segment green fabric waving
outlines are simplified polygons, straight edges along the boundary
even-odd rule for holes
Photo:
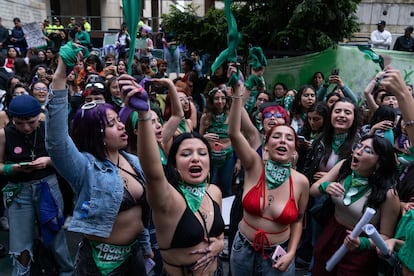
[[[372,48],[368,47],[369,46],[358,45],[358,49],[362,52],[366,54],[374,63],[378,63],[382,71],[385,67],[384,61],[384,58],[373,51]]]
[[[131,37],[129,48],[129,57],[128,61],[127,70],[128,74],[132,74],[132,65],[133,57],[135,53],[136,36],[138,27],[138,23],[140,18],[141,8],[141,0],[122,0],[123,6],[123,12],[126,24]]]
[[[212,73],[214,73],[223,63],[228,62],[237,62],[237,48],[241,41],[242,35],[238,32],[237,25],[235,18],[231,10],[231,4],[234,0],[225,0],[224,12],[227,20],[228,27],[227,42],[228,48],[222,51],[218,57],[215,60],[211,67]],[[231,86],[236,84],[240,77],[240,73],[238,72],[231,75],[228,85]]]

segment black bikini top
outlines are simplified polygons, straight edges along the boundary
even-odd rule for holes
[[[145,206],[146,202],[145,191],[145,186],[143,185],[144,181],[143,179],[142,179],[137,175],[131,172],[120,167],[118,167],[118,168],[127,173],[134,178],[137,182],[141,184],[143,188],[143,192],[141,196],[138,200],[135,199],[128,190],[124,187],[123,192],[123,196],[121,204],[119,210],[119,212],[127,210],[135,206]]]
[[[160,248],[160,250],[166,250],[176,248],[186,248],[191,247],[200,243],[205,240],[206,224],[205,220],[200,211],[197,211],[200,215],[203,221],[204,226],[200,222],[195,215],[188,206],[187,206],[183,213],[177,226],[172,239],[171,244],[169,248]],[[207,234],[207,240],[210,237],[217,237],[221,235],[224,231],[224,223],[219,206],[216,201],[215,202],[207,192],[207,194],[211,199],[213,204],[214,214],[213,222],[211,228]]]

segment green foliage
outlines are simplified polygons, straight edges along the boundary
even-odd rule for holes
[[[355,14],[357,7],[361,0],[279,0],[275,1],[269,0],[247,0],[233,3],[232,9],[238,24],[238,28],[244,37],[239,49],[247,49],[249,44],[255,46],[261,46],[266,53],[282,51],[295,51],[299,52],[320,51],[333,46],[359,30],[359,24]],[[204,17],[197,16],[195,11],[189,4],[183,12],[173,7],[168,15],[163,15],[163,26],[167,31],[174,30],[180,41],[190,49],[201,49],[212,54],[216,55],[226,48],[227,23],[222,10],[210,9]],[[239,50],[244,55],[246,51]]]

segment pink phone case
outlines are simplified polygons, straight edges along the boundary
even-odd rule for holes
[[[286,251],[279,245],[278,245],[275,250],[272,256],[272,260],[275,262],[277,262],[279,258],[285,255],[286,253]]]

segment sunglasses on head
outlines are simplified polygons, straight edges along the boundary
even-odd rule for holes
[[[95,83],[88,83],[85,87],[85,89],[92,88],[104,89],[104,87],[105,89],[104,84],[97,82]]]
[[[88,102],[82,105],[81,108],[82,112],[81,117],[82,119],[84,116],[84,114],[85,110],[89,110],[94,108],[99,105],[104,104],[105,104],[105,101],[103,100],[96,100],[94,101]]]
[[[276,119],[279,118],[283,118],[283,115],[282,114],[278,112],[276,113],[267,112],[263,114],[263,117],[266,118],[272,118],[272,117]]]

